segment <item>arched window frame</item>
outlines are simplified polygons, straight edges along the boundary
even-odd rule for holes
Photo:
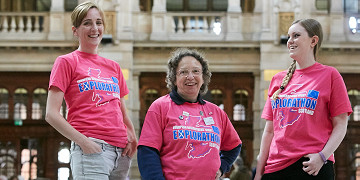
[[[350,158],[351,166],[350,166],[352,173],[352,177],[353,175],[354,179],[358,179],[360,176],[360,144],[353,144],[351,150],[350,156],[351,160]]]
[[[67,142],[61,141],[59,145],[58,158],[59,167],[58,168],[58,178],[59,180],[66,179],[70,179],[71,173],[69,166],[70,160],[70,144]]]
[[[147,110],[150,106],[152,103],[153,102],[158,98],[160,97],[159,91],[155,89],[151,88],[147,89],[146,89],[144,93],[144,98],[146,109]]]
[[[16,174],[16,170],[17,154],[14,143],[10,141],[0,141],[0,154],[1,170],[1,174],[8,176],[12,176]]]
[[[33,99],[32,106],[32,119],[36,119],[37,120],[41,119],[45,119],[46,104],[47,94],[47,90],[43,88],[36,88],[33,92],[33,96],[32,101]]]
[[[243,89],[239,89],[235,91],[233,95],[234,102],[233,111],[233,120],[236,121],[245,121],[248,117],[248,104],[249,94],[247,90]]]
[[[210,91],[211,95],[211,99],[212,103],[217,104],[215,105],[219,106],[220,109],[224,110],[224,95],[222,90],[218,89],[213,89],[211,90]]]
[[[360,121],[360,91],[355,89],[352,89],[348,91],[348,95],[351,103],[351,105],[353,108],[353,113],[349,116],[349,120],[356,121]]]
[[[14,92],[14,120],[23,120],[27,119],[27,113],[28,95],[28,90],[27,90],[24,88],[17,88]]]
[[[63,119],[67,119],[68,114],[68,110],[65,100],[63,100],[62,105],[60,108],[60,114],[65,118]]]
[[[4,88],[0,88],[0,119],[8,119],[9,117],[9,92],[8,90]]]

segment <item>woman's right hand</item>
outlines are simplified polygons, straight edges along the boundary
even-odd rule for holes
[[[93,141],[89,139],[85,142],[81,144],[83,145],[79,145],[81,148],[84,154],[92,154],[101,152],[102,150],[101,146]]]
[[[254,178],[254,180],[261,180],[262,177],[263,176],[257,173],[256,174]]]

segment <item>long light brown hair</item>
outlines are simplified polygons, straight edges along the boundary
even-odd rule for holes
[[[301,19],[293,22],[292,25],[296,24],[300,24],[307,32],[309,37],[318,36],[319,39],[317,43],[314,47],[313,54],[316,61],[317,54],[319,50],[323,39],[323,35],[322,28],[321,24],[317,21],[313,19]],[[275,100],[279,97],[278,96],[285,88],[291,79],[294,72],[296,68],[296,62],[294,59],[293,61],[288,69],[288,71],[286,75],[283,79],[281,84],[278,90],[275,91],[272,96],[271,99]]]

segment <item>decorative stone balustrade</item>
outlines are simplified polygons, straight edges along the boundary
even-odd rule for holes
[[[183,41],[192,40],[209,41],[220,40],[224,39],[224,30],[226,26],[224,26],[226,22],[225,13],[166,13],[165,18],[164,16],[165,21],[159,21],[166,23],[162,25],[158,23],[159,16],[155,15],[153,23],[153,31],[152,33],[156,36],[152,36],[152,40],[176,40]],[[161,29],[164,27],[166,29]]]
[[[225,14],[204,13],[198,14],[194,14],[188,15],[190,14],[176,13],[169,13],[168,15],[172,21],[171,24],[171,32],[175,34],[190,33],[194,33],[220,35],[221,33],[221,26],[223,18]]]
[[[139,32],[146,32],[142,40],[146,40],[149,36],[151,41],[244,41],[249,42],[258,41],[262,32],[259,20],[262,19],[256,15],[252,15],[240,13],[214,12],[152,12],[151,19],[140,17],[139,19],[144,19],[148,22],[140,22],[134,23],[132,28]],[[73,35],[71,31],[70,13],[65,12],[64,14],[47,12],[0,12],[0,40],[7,40],[24,41],[41,41],[45,42],[46,40],[64,42],[69,42],[73,41]],[[360,33],[352,33],[348,24],[350,16],[340,16],[330,22],[326,21],[327,15],[319,14],[318,18],[323,19],[322,23],[324,27],[333,27],[332,24],[339,22],[346,27],[342,30],[330,28],[329,32],[324,32],[325,40],[331,35],[344,38],[339,41],[354,42],[360,42]],[[106,36],[108,38],[110,34],[113,41],[118,39],[117,35],[122,33],[121,24],[115,11],[105,12],[107,21]],[[150,31],[145,29],[151,27]],[[279,34],[278,30],[274,33]],[[274,38],[271,34],[270,39]]]
[[[49,13],[42,13],[34,12],[28,13],[6,12],[7,13],[0,12],[0,40],[22,39],[23,40],[45,40],[47,35],[49,22]]]

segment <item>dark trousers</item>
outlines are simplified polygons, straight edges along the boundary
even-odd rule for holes
[[[333,180],[335,179],[335,175],[333,162],[328,160],[327,162],[328,163],[323,165],[319,172],[317,176],[314,176],[310,175],[304,171],[303,170],[303,161],[307,161],[307,158],[302,158],[298,160],[298,161],[286,168],[276,172],[264,174],[262,177],[262,180]]]

